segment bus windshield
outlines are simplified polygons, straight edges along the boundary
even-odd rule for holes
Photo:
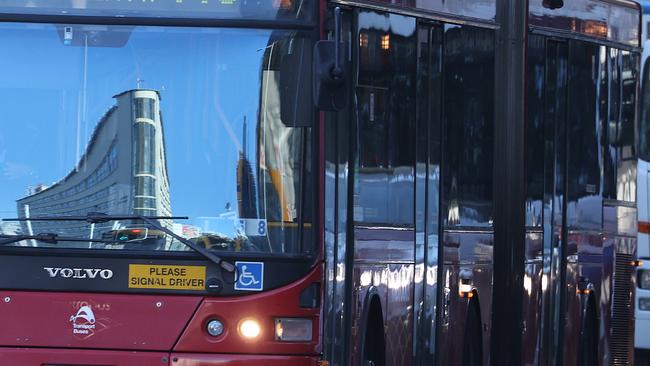
[[[188,220],[159,219],[160,225],[210,250],[300,255],[311,251],[311,128],[293,127],[282,118],[281,100],[294,97],[298,89],[283,88],[282,75],[309,72],[310,66],[286,68],[286,59],[295,54],[310,54],[311,34],[287,30],[2,23],[0,31],[0,127],[0,217],[24,219],[22,221],[0,221],[0,235],[37,235],[46,233],[89,240],[51,242],[28,239],[5,245],[23,247],[70,248],[163,251],[188,250],[186,246],[140,220],[115,220],[101,223],[27,220],[31,218],[94,214],[152,216],[188,216]]]
[[[0,0],[0,13],[8,15],[46,15],[69,16],[134,18],[172,18],[201,19],[212,20],[216,19],[235,20],[278,20],[292,22],[312,22],[315,2],[311,0],[169,0],[156,1],[140,0],[135,1],[127,0]]]

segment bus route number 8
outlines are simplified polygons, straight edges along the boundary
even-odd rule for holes
[[[260,236],[266,236],[267,232],[267,225],[266,220],[259,220],[257,226],[257,234]]]

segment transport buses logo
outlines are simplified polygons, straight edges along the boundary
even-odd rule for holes
[[[85,340],[101,332],[120,326],[121,324],[114,322],[108,315],[111,311],[111,303],[80,300],[72,302],[72,314],[69,318],[69,322],[72,327],[72,333],[74,337],[80,340]]]
[[[94,313],[90,306],[86,305],[79,308],[76,314],[70,317],[70,321],[73,327],[73,334],[80,335],[83,339],[88,338],[94,334],[96,327],[96,321]]]

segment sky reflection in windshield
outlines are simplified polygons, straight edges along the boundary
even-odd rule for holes
[[[279,119],[278,72],[274,70],[274,51],[281,56],[290,32],[263,30],[193,29],[179,28],[28,25],[5,24],[0,27],[0,39],[5,57],[0,59],[0,96],[3,112],[0,120],[0,217],[82,214],[93,211],[150,215],[183,215],[192,218],[186,222],[161,222],[189,238],[201,237],[206,245],[238,250],[289,251],[281,237],[272,245],[267,226],[282,227],[297,222],[296,192],[302,132],[285,126]],[[79,235],[107,236],[135,225],[121,222],[91,229],[84,223],[32,223],[20,227],[7,223],[1,224],[4,234],[48,231]],[[255,237],[246,249],[236,242],[238,237]],[[168,243],[156,249],[175,249]]]

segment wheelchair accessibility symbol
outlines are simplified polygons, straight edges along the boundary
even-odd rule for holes
[[[262,291],[263,289],[264,264],[261,262],[241,262],[237,261],[235,264],[238,276],[234,286],[235,290],[250,291]]]

